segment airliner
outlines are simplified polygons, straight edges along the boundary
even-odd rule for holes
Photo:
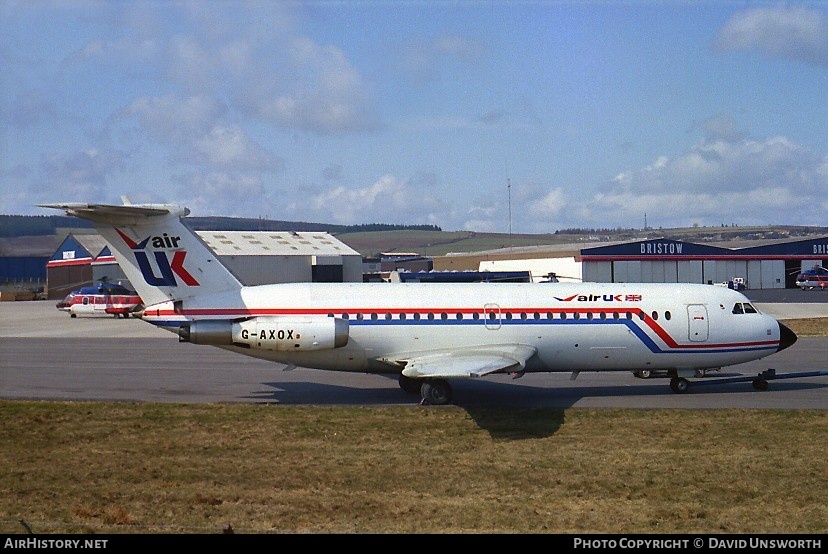
[[[531,372],[568,372],[574,378],[582,371],[634,372],[643,370],[668,372],[673,392],[684,393],[691,383],[686,379],[705,371],[761,359],[791,346],[798,338],[788,327],[756,309],[740,291],[703,284],[628,283],[285,283],[244,286],[184,221],[190,209],[170,204],[130,204],[120,205],[65,203],[44,205],[93,222],[144,303],[143,320],[176,333],[180,342],[213,346],[244,355],[311,369],[384,374],[396,377],[403,391],[420,395],[422,404],[444,405],[452,402],[452,381],[505,373],[517,378]]]

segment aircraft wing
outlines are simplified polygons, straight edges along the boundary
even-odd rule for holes
[[[537,348],[525,345],[497,345],[477,348],[467,348],[449,352],[427,353],[413,356],[405,360],[407,364],[401,374],[413,378],[467,378],[480,377],[494,372],[514,370],[519,371],[525,368],[527,360],[537,353]]]

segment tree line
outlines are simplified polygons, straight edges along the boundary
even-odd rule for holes
[[[286,231],[307,232],[316,231],[334,234],[357,232],[369,232],[399,230],[415,230],[442,231],[437,225],[406,225],[374,223],[370,224],[343,225],[248,218],[239,218],[212,216],[204,217],[188,217],[186,220],[189,226],[198,231],[210,230],[221,231]],[[35,236],[53,235],[60,228],[90,229],[94,227],[91,222],[73,217],[54,215],[49,216],[37,215],[0,215],[0,237]]]

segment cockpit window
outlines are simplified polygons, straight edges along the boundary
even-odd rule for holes
[[[758,310],[749,303],[744,303],[744,309],[745,313],[758,313]]]
[[[751,313],[758,313],[758,310],[749,303],[736,303],[733,308],[732,313],[736,314]]]
[[[743,304],[741,303],[736,303],[733,308],[732,313],[737,314],[743,314],[744,312]]]

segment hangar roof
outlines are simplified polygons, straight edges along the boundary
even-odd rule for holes
[[[360,256],[360,254],[328,233],[322,232],[262,231],[197,231],[198,236],[219,256],[242,255],[305,255],[328,256]]]
[[[49,262],[49,266],[62,265],[77,265],[83,263],[88,263],[100,253],[103,248],[107,245],[102,236],[95,234],[76,234],[70,233],[53,254]]]

